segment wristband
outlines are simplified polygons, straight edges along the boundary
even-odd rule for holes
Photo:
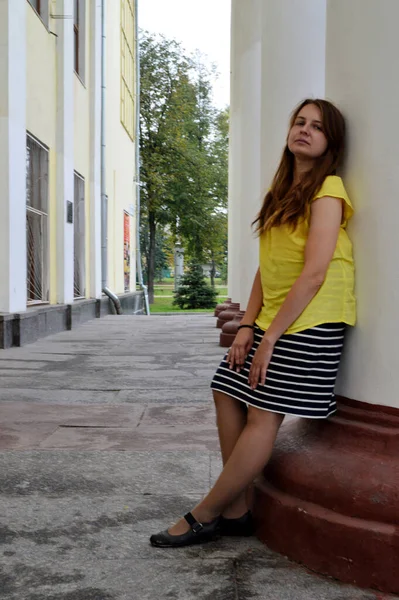
[[[247,324],[243,324],[238,326],[237,331],[243,328],[250,328],[250,329],[254,330],[254,325]]]

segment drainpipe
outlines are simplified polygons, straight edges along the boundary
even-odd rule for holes
[[[140,121],[140,57],[139,38],[138,15],[138,4],[139,0],[136,0],[135,5],[135,18],[136,72],[136,134],[135,138],[136,142],[135,155],[135,172],[136,194],[136,256],[138,283],[144,294],[146,314],[150,316],[150,311],[148,293],[147,287],[144,283],[143,278],[140,245],[140,158],[139,154],[140,144],[140,129],[139,125]]]
[[[106,148],[105,139],[105,118],[106,96],[106,2],[108,0],[102,0],[101,3],[101,259],[102,269],[101,276],[102,278],[101,285],[103,293],[109,297],[113,303],[117,314],[122,314],[121,304],[119,299],[107,286],[108,274],[107,253],[108,202],[108,198],[106,194],[106,173],[105,152]]]

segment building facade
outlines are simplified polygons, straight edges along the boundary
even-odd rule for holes
[[[0,174],[4,185],[0,202],[3,210],[0,237],[0,309],[4,322],[12,321],[12,314],[34,315],[56,306],[61,319],[68,319],[60,307],[69,307],[69,314],[82,316],[82,305],[86,306],[87,316],[94,316],[96,300],[100,300],[105,286],[117,294],[136,296],[136,10],[134,0],[0,0],[0,75],[2,83],[0,94]],[[11,335],[3,324],[3,340]]]

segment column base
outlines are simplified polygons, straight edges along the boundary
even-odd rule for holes
[[[316,571],[362,587],[378,589],[385,592],[399,593],[399,578],[397,572],[399,558],[399,410],[338,398],[339,408],[337,415],[327,420],[296,419],[282,427],[272,457],[260,479],[255,484],[254,510],[258,537],[272,549]]]
[[[227,298],[225,302],[219,304],[215,307],[214,314],[215,317],[218,317],[220,313],[229,308],[231,304],[231,298]]]
[[[237,333],[239,324],[245,313],[245,311],[238,311],[232,320],[225,323],[222,328],[219,345],[222,347],[230,347],[234,340]]]
[[[222,328],[225,323],[232,320],[240,309],[240,304],[238,303],[231,303],[228,309],[225,310],[219,313],[216,326],[218,328]]]

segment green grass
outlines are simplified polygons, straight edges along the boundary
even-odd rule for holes
[[[161,296],[173,295],[174,290],[174,286],[173,285],[167,286],[159,286],[155,285],[154,288],[154,295],[158,297]]]
[[[166,296],[173,295],[174,290],[174,286],[172,285],[168,286],[162,285],[155,285],[154,288],[154,293],[155,297]],[[216,287],[218,294],[219,298],[221,296],[227,296],[227,286],[219,286],[217,285]]]
[[[157,281],[155,281],[155,285],[163,284],[167,284],[174,285],[174,278],[170,277],[169,278],[165,277],[166,278],[163,278],[161,282]]]
[[[189,312],[204,313],[213,314],[214,309],[191,309],[183,310],[176,306],[172,306],[173,297],[168,298],[162,297],[155,297],[154,303],[150,305],[150,312],[153,313],[167,312],[174,313],[179,313],[183,314]],[[224,296],[219,296],[218,299],[218,303],[222,302],[227,298]]]
[[[160,286],[169,285],[174,286],[174,278],[165,278],[161,281],[156,280],[154,283],[155,286]],[[215,278],[215,285],[224,285],[221,279],[219,278]],[[205,279],[210,285],[210,278],[205,278]]]
[[[173,305],[174,282],[174,278],[166,278],[160,283],[156,282],[154,285],[154,303],[150,307],[150,312],[153,313],[167,312],[174,313],[181,313],[183,314],[187,312],[208,313],[213,313],[214,309],[192,309],[183,310],[178,307]],[[221,280],[218,277],[215,281],[218,294],[217,300],[218,304],[226,300],[227,294],[227,286],[222,284]],[[210,278],[206,280],[210,285]]]

